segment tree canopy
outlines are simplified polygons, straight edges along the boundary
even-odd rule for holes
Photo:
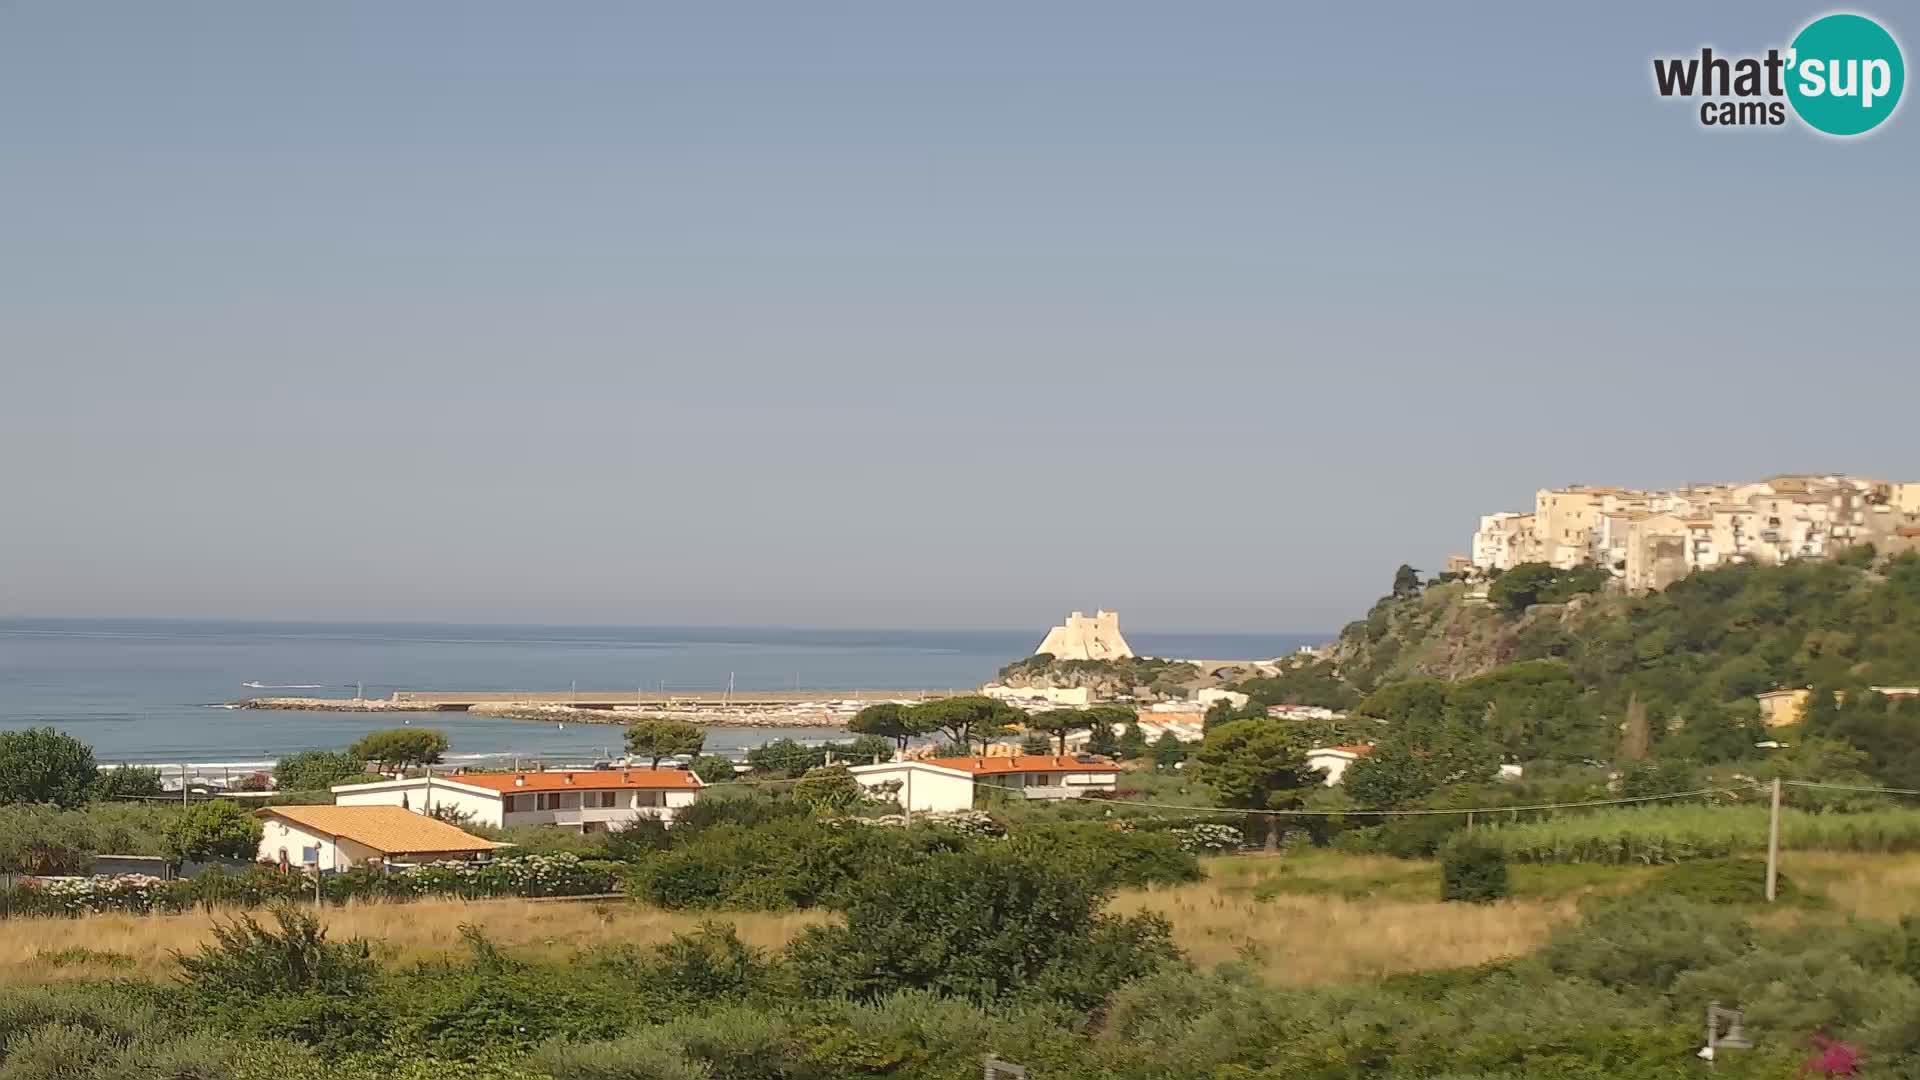
[[[437,763],[450,746],[445,732],[428,728],[404,727],[370,733],[351,745],[348,754],[361,761],[380,763],[389,767],[402,768],[423,766]]]
[[[348,752],[312,750],[286,755],[277,761],[272,770],[280,791],[321,792],[366,772],[366,761]]]
[[[943,731],[956,745],[987,744],[997,737],[1011,733],[1014,725],[1027,719],[1026,714],[1018,709],[985,696],[969,695],[934,700],[912,707],[926,732]]]
[[[253,860],[256,856],[263,831],[262,823],[245,807],[226,799],[216,799],[192,805],[167,827],[166,844],[170,860],[177,865],[185,861],[199,861],[212,858]]]
[[[913,706],[895,702],[885,702],[868,706],[860,710],[848,724],[848,730],[856,734],[877,736],[894,740],[897,749],[905,750],[912,738],[925,734],[930,730],[930,718]]]
[[[0,803],[48,803],[71,809],[87,801],[100,773],[90,745],[49,727],[16,731],[0,732]]]
[[[657,769],[662,759],[678,755],[698,755],[704,747],[706,735],[703,728],[687,722],[662,719],[650,719],[633,722],[626,730],[625,742],[628,752],[634,756],[648,758],[652,768]]]
[[[1268,719],[1245,719],[1224,724],[1208,732],[1193,755],[1195,778],[1211,788],[1222,805],[1252,810],[1296,809],[1309,791],[1324,782],[1324,772],[1307,764],[1306,748],[1285,722]],[[1277,841],[1278,821],[1267,817],[1269,844]]]

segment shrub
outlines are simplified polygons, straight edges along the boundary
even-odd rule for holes
[[[1507,864],[1499,847],[1484,843],[1470,834],[1463,834],[1448,842],[1442,853],[1442,900],[1488,903],[1505,898],[1509,892]]]
[[[789,949],[791,975],[806,995],[872,1000],[901,989],[918,989],[985,1002],[1025,992],[1090,1009],[1122,982],[1149,972],[1176,957],[1167,923],[1153,915],[1122,918],[1103,913],[1108,887],[1082,867],[1060,860],[1055,851],[1009,844],[873,865],[848,888],[844,925],[810,928]]]
[[[49,875],[81,873],[91,867],[99,840],[85,816],[44,805],[0,806],[0,873]]]
[[[217,799],[193,805],[170,824],[166,833],[167,855],[175,864],[212,858],[251,859],[257,855],[263,830],[262,822],[243,806],[225,799]]]
[[[281,906],[272,913],[278,929],[264,927],[250,915],[214,924],[213,941],[194,954],[175,953],[185,984],[207,997],[248,996],[312,991],[346,996],[364,991],[373,978],[374,964],[366,941],[332,942],[314,914]]]
[[[1662,897],[1639,897],[1595,904],[1582,924],[1557,930],[1540,956],[1553,973],[1587,979],[1601,985],[1622,990],[1647,989],[1665,992],[1683,972],[1710,968],[1748,952],[1753,944],[1753,933],[1737,914],[1725,909]]]
[[[1765,902],[1766,863],[1762,860],[1731,858],[1696,861],[1665,867],[1638,891],[1647,894],[1656,894],[1703,904],[1752,904]],[[1797,891],[1784,873],[1776,878],[1777,894],[1782,898],[1790,897]]]
[[[1126,827],[1124,823],[1076,822],[1034,827],[1013,833],[1009,842],[1017,850],[1042,855],[1087,876],[1101,888],[1132,887],[1183,883],[1199,880],[1203,875],[1196,856],[1184,848],[1178,837],[1168,831],[1150,832]]]
[[[162,792],[159,769],[122,765],[100,773],[93,789],[93,797],[99,799],[149,798],[159,796]]]
[[[716,908],[779,910],[830,905],[848,884],[882,864],[916,860],[932,852],[968,847],[969,840],[954,831],[935,829],[876,829],[857,822],[783,818],[755,828],[726,825],[707,827],[640,866],[628,880],[628,891],[638,898],[669,909]]]

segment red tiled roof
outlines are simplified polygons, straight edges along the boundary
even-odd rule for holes
[[[504,793],[527,791],[667,789],[695,789],[705,785],[690,770],[633,768],[603,770],[506,772],[498,773],[466,773],[439,777],[451,782],[485,788]]]
[[[942,758],[928,759],[926,763],[969,773],[977,776],[1024,772],[1068,773],[1115,772],[1115,766],[1108,761],[1080,762],[1071,756],[1035,755],[1013,755],[1000,757],[974,758]]]

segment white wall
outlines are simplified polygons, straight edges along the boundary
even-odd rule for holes
[[[1020,772],[978,777],[979,783],[1021,792],[1029,799],[1078,798],[1092,790],[1112,791],[1117,784],[1117,772],[1062,773],[1058,772]]]
[[[896,782],[901,786],[891,797],[913,813],[946,813],[972,809],[975,784],[971,776],[952,770],[909,762],[896,762],[857,767],[848,770],[863,787],[872,788]]]
[[[1310,768],[1324,769],[1326,773],[1325,786],[1335,786],[1340,783],[1346,770],[1356,758],[1352,754],[1342,753],[1309,753],[1306,760]]]
[[[593,788],[543,793],[553,796],[558,805],[548,810],[537,809],[539,791],[516,791],[505,794],[478,790],[438,777],[432,782],[431,801],[434,806],[450,806],[473,815],[474,823],[497,828],[524,825],[551,825],[595,831],[616,828],[643,817],[658,817],[670,822],[677,811],[691,805],[699,795],[697,790],[653,789],[611,789],[615,797],[614,807],[585,806],[583,796],[600,794]],[[335,789],[336,805],[403,805],[419,814],[428,812],[427,780],[421,777],[375,785],[365,785],[363,790]],[[519,807],[523,799],[529,809],[506,810],[508,797]]]
[[[363,806],[405,805],[416,813],[427,814],[429,798],[427,778],[413,778],[376,785],[365,785],[365,790],[335,789],[335,805]],[[474,823],[497,828],[503,825],[503,802],[496,794],[453,785],[446,780],[435,777],[431,785],[430,800],[433,806],[452,807],[471,815]]]
[[[258,853],[259,860],[278,863],[282,848],[286,851],[288,864],[297,868],[316,864],[303,862],[303,849],[316,848],[319,871],[347,870],[362,864],[381,865],[381,853],[349,840],[341,840],[311,831],[286,819],[269,816],[264,821],[263,834]]]

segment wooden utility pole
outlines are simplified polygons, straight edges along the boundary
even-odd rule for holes
[[[1781,815],[1782,781],[1776,777],[1771,784],[1771,807],[1765,889],[1766,900],[1770,903],[1776,901]]]

